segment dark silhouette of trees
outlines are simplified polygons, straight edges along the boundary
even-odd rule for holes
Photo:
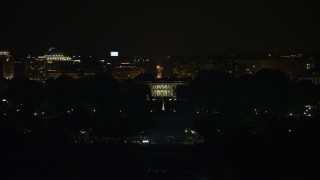
[[[137,81],[151,81],[155,80],[155,76],[151,74],[147,73],[143,73],[139,75],[134,79]]]
[[[149,87],[140,82],[154,80],[153,76],[149,74],[141,74],[136,79],[119,82],[113,79],[109,74],[98,74],[94,76],[77,79],[72,79],[67,76],[63,75],[56,79],[50,79],[44,84],[37,83],[26,79],[0,80],[1,85],[0,96],[6,98],[9,102],[2,102],[1,109],[3,127],[7,127],[18,134],[30,131],[34,134],[43,134],[43,137],[54,138],[63,138],[72,136],[80,136],[80,130],[91,130],[91,136],[116,136],[122,139],[126,136],[134,135],[143,129],[152,128],[152,115],[150,111],[152,105],[161,106],[150,101],[151,95]],[[289,114],[298,114],[302,115],[305,105],[317,105],[320,99],[319,86],[307,81],[303,81],[296,83],[290,80],[285,74],[275,70],[265,69],[255,74],[242,77],[235,77],[230,74],[216,71],[201,71],[196,78],[187,85],[177,87],[176,91],[178,102],[170,102],[166,104],[170,108],[174,103],[177,111],[188,109],[185,113],[195,119],[193,127],[209,141],[214,141],[230,135],[238,128],[245,127],[251,127],[256,134],[263,134],[275,124],[279,124]],[[313,116],[318,117],[319,113],[315,112]],[[243,128],[250,132],[250,128]],[[298,118],[298,122],[303,121]],[[59,136],[54,135],[56,132]]]

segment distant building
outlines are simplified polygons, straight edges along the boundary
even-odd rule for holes
[[[14,78],[15,76],[15,65],[14,60],[11,56],[9,52],[5,51],[0,51],[0,75],[4,78],[9,80]]]
[[[35,58],[29,57],[26,61],[26,76],[31,80],[39,82],[45,82],[48,78],[47,62],[48,63],[45,59],[38,58]]]
[[[49,71],[63,71],[72,69],[74,63],[75,63],[71,57],[64,55],[65,54],[61,52],[57,52],[51,49],[49,49],[49,51],[42,56],[39,56],[38,59],[46,61],[46,70]]]
[[[0,51],[0,57],[6,57],[10,56],[10,52],[6,51]]]
[[[121,81],[129,79],[133,79],[139,75],[145,72],[146,71],[142,68],[134,65],[130,63],[122,63],[119,65],[115,66],[111,68],[111,74],[115,80]]]
[[[299,76],[298,81],[301,81],[306,80],[318,85],[320,84],[320,76],[303,76],[305,77],[300,77]]]
[[[50,48],[48,52],[46,52],[43,56],[35,57],[31,57],[27,58],[26,63],[26,76],[31,80],[32,80],[44,83],[46,80],[50,78],[54,78],[55,79],[64,74],[68,76],[73,79],[76,79],[81,77],[84,73],[80,73],[76,67],[78,66],[76,66],[79,62],[79,60],[74,60],[70,57],[65,55],[61,52],[54,51],[54,48]]]
[[[283,72],[289,77],[292,79],[296,79],[300,76],[304,74],[307,70],[314,68],[314,64],[315,64],[314,60],[312,60],[304,58],[274,58],[270,57],[272,58],[267,58],[245,59],[238,59],[228,63],[228,67],[226,67],[227,72],[228,72],[237,76],[241,76],[253,74],[263,69],[271,69],[278,70]]]
[[[14,77],[17,78],[25,78],[26,76],[26,65],[24,61],[22,60],[24,59],[19,59],[21,60],[15,60],[14,63]]]
[[[68,61],[72,62],[73,61],[71,57],[64,55],[64,53],[62,52],[55,51],[55,48],[51,48],[42,56],[37,57],[40,59],[44,59],[49,62],[60,61]]]
[[[192,63],[190,64],[180,65],[173,68],[174,77],[178,78],[179,79],[186,79],[188,78],[195,79],[198,72],[200,68],[198,64],[194,63]]]
[[[48,74],[48,79],[51,78],[56,79],[63,75],[64,75],[70,78],[71,79],[79,79],[84,77],[93,76],[97,74],[97,72],[86,72],[70,71],[49,71]]]

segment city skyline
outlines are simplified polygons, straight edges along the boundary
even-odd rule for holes
[[[86,2],[82,1],[73,1],[63,2],[58,0],[50,4],[31,1],[26,2],[10,1],[3,4],[4,8],[0,13],[6,27],[0,30],[3,35],[0,48],[10,50],[20,57],[34,52],[38,54],[50,47],[59,47],[69,54],[95,54],[99,56],[105,55],[112,50],[123,52],[129,55],[139,55],[148,56],[159,61],[167,56],[196,55],[210,55],[214,53],[243,53],[273,51],[278,50],[285,53],[298,52],[320,52],[317,43],[320,39],[318,21],[320,14],[316,10],[315,2],[294,2],[284,1],[278,2],[273,0],[262,3],[251,1],[239,2],[231,0],[225,1],[188,3],[170,2],[161,2],[157,4],[142,2],[131,2],[127,3],[116,1],[101,2],[95,1]]]

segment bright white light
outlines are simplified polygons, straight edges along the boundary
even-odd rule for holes
[[[119,56],[119,52],[114,51],[110,53],[110,56],[113,57],[118,57]]]
[[[196,134],[196,132],[192,130],[191,131],[192,134]]]
[[[149,143],[149,140],[143,140],[142,142],[145,144]]]
[[[293,130],[289,129],[289,133],[293,132],[291,131]]]
[[[8,100],[4,99],[1,101],[5,102]]]

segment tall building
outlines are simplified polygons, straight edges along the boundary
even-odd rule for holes
[[[39,58],[35,58],[29,57],[26,61],[26,76],[31,80],[39,82],[45,82],[48,78],[47,61],[44,59]]]
[[[14,60],[11,56],[9,52],[5,51],[0,51],[0,73],[1,77],[5,78],[6,79],[13,79],[15,76],[15,65]]]

